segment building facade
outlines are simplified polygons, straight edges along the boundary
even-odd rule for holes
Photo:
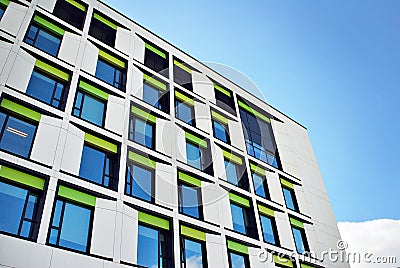
[[[307,133],[304,127],[149,31],[97,0],[0,0],[0,267],[36,268],[55,267],[168,267],[250,268],[281,267],[348,267],[322,257],[324,251],[336,248],[340,235]]]

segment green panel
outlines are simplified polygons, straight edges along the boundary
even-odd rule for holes
[[[169,221],[152,215],[142,212],[139,211],[138,214],[138,221],[144,223],[145,223],[158,228],[168,230],[170,229],[170,225]]]
[[[243,163],[243,162],[242,158],[239,157],[224,150],[223,149],[223,154],[224,158],[230,161],[239,165],[242,165]]]
[[[229,249],[233,251],[245,254],[248,254],[248,247],[245,245],[229,240],[227,240],[228,248]]]
[[[69,74],[54,67],[44,62],[37,59],[35,63],[35,67],[41,70],[47,74],[54,77],[58,78],[64,81],[68,81],[69,79]]]
[[[211,111],[212,118],[220,122],[225,125],[228,125],[228,119],[225,117],[214,111]]]
[[[229,193],[229,198],[231,202],[232,200],[232,202],[242,206],[250,208],[248,207],[250,207],[250,203],[248,199],[242,197],[232,193]]]
[[[262,214],[268,216],[274,217],[274,211],[271,209],[261,205],[258,205],[258,209],[261,215]]]
[[[44,179],[34,176],[28,174],[8,167],[0,165],[0,177],[28,186],[37,189],[42,190],[44,189],[45,181]]]
[[[167,85],[153,78],[146,74],[143,74],[144,80],[148,83],[160,89],[165,91],[166,89],[167,91]]]
[[[193,177],[182,172],[178,172],[178,176],[179,180],[180,180],[187,183],[197,187],[201,187],[201,182],[200,180]]]
[[[7,6],[9,5],[10,0],[0,0],[0,5]]]
[[[186,132],[185,135],[186,139],[192,142],[193,143],[205,148],[209,147],[208,146],[207,141],[202,139],[203,138],[200,138],[188,132]]]
[[[182,69],[187,72],[191,74],[192,72],[192,70],[188,67],[181,63],[176,60],[174,60],[174,64]]]
[[[113,65],[123,69],[125,69],[126,63],[123,61],[105,52],[106,51],[99,50],[99,57],[104,60],[108,62]]]
[[[305,264],[301,263],[301,268],[313,268],[315,267]]]
[[[250,163],[250,167],[253,172],[258,174],[262,176],[266,176],[266,172],[265,169],[262,168],[252,163]]]
[[[294,189],[294,187],[292,183],[282,178],[280,180],[282,185],[288,188],[293,189]]]
[[[118,146],[115,144],[109,142],[97,137],[87,133],[85,133],[85,137],[84,138],[85,142],[86,142],[92,145],[105,150],[112,153],[117,153],[118,151]]]
[[[206,233],[198,230],[187,227],[182,225],[181,228],[181,234],[188,237],[196,239],[202,241],[206,241]]]
[[[231,97],[231,93],[225,89],[220,86],[216,84],[214,84],[214,88],[224,94],[230,97]]]
[[[101,99],[107,101],[109,97],[109,94],[87,83],[82,81],[80,81],[79,86],[79,88],[87,93],[88,93]]]
[[[41,17],[36,15],[34,18],[34,21],[41,26],[46,29],[58,35],[63,36],[65,32],[65,30],[59,27],[52,23]]]
[[[194,106],[194,100],[188,97],[177,91],[175,91],[175,94],[176,98],[184,102],[189,105]]]
[[[148,49],[160,56],[165,59],[167,58],[167,57],[166,53],[163,52],[149,44],[148,45],[146,42],[145,47]]]
[[[292,261],[286,258],[280,257],[276,255],[273,255],[274,263],[287,267],[294,267]]]
[[[63,197],[69,200],[70,200],[86,205],[94,207],[96,204],[96,197],[67,187],[63,186],[59,186],[58,195],[58,196]]]
[[[99,14],[98,13],[94,13],[94,18],[105,24],[115,30],[117,30],[118,26],[114,23],[105,18]]]
[[[239,107],[240,107],[256,116],[257,117],[268,123],[270,123],[270,118],[268,118],[268,117],[253,109],[246,104],[240,101],[238,101]]]
[[[129,159],[135,162],[150,168],[155,169],[156,167],[156,163],[155,161],[148,158],[139,154],[135,153],[131,151],[129,151],[128,156]]]
[[[67,2],[81,10],[85,12],[86,11],[86,7],[78,2],[73,0],[64,0]]]
[[[148,113],[134,106],[132,106],[131,110],[133,114],[134,114],[139,117],[145,120],[146,121],[153,122],[151,123],[156,123],[156,118],[155,116]]]
[[[34,121],[39,122],[41,118],[41,114],[31,109],[25,107],[21,105],[7,99],[3,99],[0,105],[3,108],[13,112],[22,116],[26,118],[30,119]]]
[[[291,225],[299,228],[304,229],[304,223],[296,219],[292,218],[290,218],[290,221]]]

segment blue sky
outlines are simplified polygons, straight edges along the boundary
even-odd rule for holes
[[[397,204],[400,190],[400,125],[399,121],[400,93],[400,1],[394,0],[377,1],[373,0],[303,1],[232,1],[155,1],[150,2],[118,0],[104,0],[110,5],[145,27],[201,61],[222,63],[237,69],[249,77],[262,91],[269,103],[307,127],[334,210],[337,221],[362,221],[381,218],[399,219],[400,209]]]

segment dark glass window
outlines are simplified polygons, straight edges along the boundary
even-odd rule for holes
[[[256,173],[252,173],[253,182],[256,195],[260,196],[264,198],[269,199],[269,194],[265,177],[263,177],[260,175]]]
[[[115,154],[108,153],[87,145],[84,145],[81,160],[80,167],[79,176],[87,180],[104,186],[111,189],[116,189],[117,185],[117,177],[116,175],[118,171],[117,159]]]
[[[73,115],[101,127],[104,125],[106,102],[95,97],[82,91],[78,91],[77,93],[73,110]]]
[[[285,203],[287,207],[288,208],[295,211],[298,211],[298,207],[294,191],[293,189],[285,188],[287,187],[282,187],[285,200]]]
[[[146,43],[145,48],[145,52],[144,65],[158,73],[159,73],[167,77],[168,77],[168,57],[167,53],[163,50],[152,44],[148,43]]]
[[[225,89],[222,90],[224,90],[224,94],[222,91],[215,89],[215,94],[216,102],[217,106],[221,107],[224,110],[234,115],[236,115],[234,101],[232,97],[232,92]]]
[[[39,225],[38,208],[42,194],[41,192],[21,186],[17,186],[7,182],[7,183],[0,180],[0,232],[10,234],[29,239],[36,239]]]
[[[192,81],[192,77],[191,70],[188,72],[190,68],[189,68],[185,65],[181,63],[178,63],[175,59],[174,62],[173,68],[174,78],[174,82],[183,87],[191,91],[193,90]]]
[[[34,24],[32,24],[29,29],[24,41],[29,44],[53,56],[57,56],[60,46],[62,37],[55,34],[47,30],[43,29],[38,26]]]
[[[143,88],[143,100],[147,103],[167,113],[169,113],[169,109],[170,105],[169,100],[169,91],[164,91],[156,88],[156,87],[149,84],[144,81]]]
[[[191,216],[195,218],[201,219],[202,217],[201,204],[201,192],[199,188],[194,186],[188,185],[181,182],[179,182],[178,190],[179,192],[179,212],[186,215]]]
[[[206,268],[207,266],[206,251],[204,243],[203,243],[186,238],[182,238],[182,267],[185,268]]]
[[[75,4],[71,4],[69,1],[63,0],[58,0],[53,11],[53,14],[57,17],[66,22],[77,28],[82,30],[83,28],[86,15],[86,12],[87,6],[75,0],[74,1]]]
[[[229,267],[232,268],[250,268],[248,257],[248,256],[232,252],[229,252]]]
[[[54,207],[52,222],[50,228],[49,240],[48,243],[54,245],[82,252],[89,252],[89,235],[91,230],[93,209],[85,206],[74,204],[57,198],[55,209]]]
[[[42,101],[58,109],[63,110],[65,106],[65,93],[66,87],[65,82],[58,81],[53,78],[34,70],[32,73],[26,92],[26,93],[34,98]]]
[[[123,91],[125,91],[126,81],[126,70],[121,69],[99,58],[97,64],[95,76],[101,80]]]
[[[228,130],[226,129],[229,127],[215,120],[213,120],[213,125],[214,137],[224,142],[229,144],[230,143],[229,138]]]
[[[186,103],[176,99],[175,101],[175,105],[176,109],[175,108],[176,116],[177,118],[189,124],[190,125],[195,126],[195,123],[194,110],[193,106],[186,104]]]
[[[308,245],[304,229],[302,229],[292,226],[292,230],[295,242],[297,252],[301,254],[305,253],[308,251],[309,251]]]
[[[154,170],[134,163],[130,163],[132,164],[128,164],[127,176],[126,180],[126,194],[149,202],[153,202],[154,198],[155,190],[155,181],[154,176],[155,178]]]
[[[154,134],[155,136],[155,125],[152,123],[148,121],[144,121],[143,119],[133,116],[132,115],[130,119],[129,134],[129,139],[138,143],[148,148],[153,149],[154,149],[155,143]]]
[[[262,228],[263,236],[265,242],[277,245],[279,244],[278,239],[277,231],[274,219],[263,215],[260,215],[261,224]]]
[[[89,30],[89,35],[90,35],[108,45],[112,47],[116,46],[115,45],[116,36],[117,30],[117,25],[107,18],[102,15],[98,15],[100,14],[94,13]]]
[[[0,112],[0,124],[1,134],[0,145],[0,149],[16,154],[23,157],[28,157],[30,153],[33,141],[37,126],[7,114]]]

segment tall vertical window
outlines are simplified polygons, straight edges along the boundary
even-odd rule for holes
[[[286,207],[294,211],[299,211],[299,210],[296,198],[293,184],[284,179],[281,179],[281,183],[284,197],[285,201]]]
[[[118,26],[115,22],[103,15],[96,11],[94,11],[94,13],[89,30],[89,35],[90,35],[108,45],[112,47],[116,46],[115,45],[116,35],[118,27]]]
[[[108,98],[109,94],[98,88],[87,83],[81,80],[79,84],[79,89],[77,92],[73,109],[73,115],[77,117],[101,127],[105,126],[104,125],[105,117],[105,112]]]
[[[155,190],[155,174],[156,162],[146,157],[130,151],[128,155],[129,163],[128,161],[127,165],[126,186],[125,191],[126,194],[149,202],[154,202]]]
[[[169,114],[170,108],[170,104],[169,91],[167,85],[159,80],[144,73],[143,92],[143,101],[164,112]]]
[[[120,90],[125,91],[126,83],[126,63],[123,61],[101,50],[99,52],[99,56],[96,68],[95,76],[101,80]]]
[[[33,20],[25,37],[24,41],[29,44],[53,56],[57,56],[60,46],[62,38],[65,32],[64,30],[53,23],[41,17],[36,15]]]
[[[269,118],[249,106],[243,102],[239,101],[240,112],[245,139],[248,154],[269,164],[277,168],[280,168],[279,163],[277,148]]]
[[[203,171],[210,175],[213,174],[211,151],[210,152],[208,141],[190,133],[186,131],[185,135],[186,139],[186,152],[187,164],[193,167]]]
[[[150,149],[154,149],[155,145],[155,137],[156,117],[132,105],[132,113],[130,117],[129,134],[129,139],[138,143]]]
[[[194,100],[186,96],[178,91],[175,91],[175,110],[176,118],[177,118],[185,122],[190,125],[195,126],[194,102]]]
[[[247,174],[245,170],[245,166],[243,164],[243,160],[242,158],[230,153],[230,152],[223,150],[225,168],[227,181],[245,190],[249,189]]]
[[[214,84],[216,102],[217,106],[221,107],[224,110],[234,115],[236,115],[234,102],[233,98],[233,94],[231,91],[216,84]]]
[[[211,111],[213,128],[214,137],[224,142],[229,144],[230,142],[228,127],[228,119],[223,116],[219,114],[214,111]]]
[[[296,219],[292,218],[290,218],[290,222],[292,227],[292,231],[295,243],[296,249],[298,253],[303,254],[309,251],[309,248],[306,236],[304,229],[304,223]]]
[[[257,238],[257,233],[255,221],[254,213],[250,204],[249,200],[235,194],[229,193],[231,213],[232,217],[233,227],[234,231],[238,232],[253,238]]]
[[[248,254],[248,247],[239,243],[229,240],[228,241],[228,252],[229,268],[250,268],[250,264]]]
[[[82,30],[83,28],[84,23],[86,15],[87,5],[79,1],[73,0],[57,0],[56,4],[54,8],[53,13],[55,16],[77,28]]]
[[[191,176],[181,172],[178,172],[178,176],[179,180],[178,185],[179,210],[180,213],[196,218],[201,219],[203,218],[202,208],[201,203],[202,205],[201,196],[201,181]]]
[[[18,104],[7,99],[3,99],[0,105],[4,112],[0,112],[0,149],[4,150],[23,157],[29,157],[37,127],[37,124],[40,120],[41,114]]]
[[[250,162],[250,166],[252,171],[252,175],[255,192],[255,194],[261,197],[268,199],[270,199],[266,177],[266,172],[264,169],[257,166]]]
[[[204,268],[208,267],[207,264],[207,258],[206,245],[205,243],[206,239],[206,235],[204,232],[187,227],[182,225],[181,228],[181,238],[182,268]]]
[[[138,213],[139,222],[138,229],[137,264],[144,267],[159,267],[172,268],[173,264],[172,253],[173,253],[172,240],[169,221],[158,217],[141,212]]]
[[[87,133],[85,135],[85,142],[83,149],[80,166],[79,176],[87,180],[114,190],[117,188],[118,172],[119,165],[118,164],[118,146],[109,142],[96,137]]]
[[[36,240],[39,227],[40,217],[43,204],[43,190],[46,182],[42,179],[2,165],[0,171],[0,233],[9,234],[24,238],[31,240]]]
[[[96,197],[86,194],[64,186],[59,186],[58,195],[55,201],[55,206],[53,209],[52,219],[49,232],[48,239],[48,244],[59,246],[59,247],[81,252],[89,252],[90,244],[90,234],[92,227],[93,221],[94,207],[96,203]]]
[[[260,219],[262,230],[264,241],[271,244],[278,245],[279,245],[279,240],[274,215],[274,211],[268,208],[261,205],[258,205],[258,207],[260,215]]]
[[[145,50],[144,65],[158,73],[159,73],[167,77],[168,77],[168,56],[166,52],[153,44],[146,42],[145,46]]]
[[[192,81],[192,69],[186,64],[177,59],[174,59],[173,64],[174,62],[173,66],[174,82],[183,87],[191,91],[193,90]]]

